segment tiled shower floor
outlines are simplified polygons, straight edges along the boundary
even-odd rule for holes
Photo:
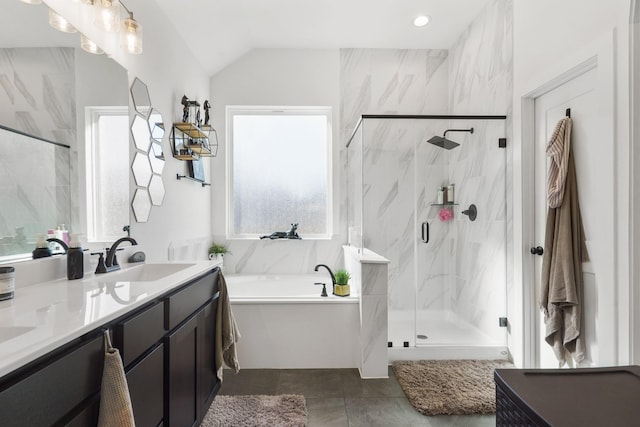
[[[223,386],[220,391],[221,395],[263,394],[269,395],[284,394],[301,394],[305,396],[308,412],[308,427],[331,427],[335,426],[364,427],[389,427],[421,426],[442,427],[446,426],[467,427],[484,427],[495,426],[495,415],[448,416],[426,417],[417,412],[407,400],[390,367],[389,379],[361,380],[357,369],[245,369],[236,374],[225,369]]]

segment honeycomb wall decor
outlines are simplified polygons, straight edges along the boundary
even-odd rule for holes
[[[137,188],[132,199],[131,205],[137,222],[147,222],[151,212],[152,206],[162,206],[165,194],[165,190],[162,175],[164,169],[165,161],[163,146],[165,135],[165,128],[162,114],[153,108],[146,84],[136,77],[132,84],[130,92],[135,110],[135,115],[131,124],[131,135],[136,151],[131,164],[131,168]]]

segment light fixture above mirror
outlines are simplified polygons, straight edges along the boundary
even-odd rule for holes
[[[119,39],[120,48],[131,54],[142,54],[143,48],[142,25],[135,19],[132,11],[127,8],[121,0],[73,0],[74,3],[78,3],[78,7],[84,7],[88,6],[93,8],[92,14],[81,13],[83,17],[90,16],[82,19],[91,19],[91,23],[81,27],[95,26],[103,31],[116,34]],[[74,33],[78,30],[63,16],[53,9],[49,9],[49,24],[57,30],[68,33]],[[83,35],[81,39],[81,48],[90,53],[102,53],[102,49],[95,43]],[[25,3],[37,5],[42,3],[42,0],[19,0]],[[127,13],[126,18],[122,19],[121,14],[121,7]]]

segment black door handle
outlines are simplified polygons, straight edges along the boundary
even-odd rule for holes
[[[530,252],[534,255],[543,255],[543,248],[540,246],[536,246],[538,247],[531,247]]]

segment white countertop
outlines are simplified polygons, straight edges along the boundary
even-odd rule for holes
[[[218,264],[208,261],[186,262],[164,263],[156,269],[160,270],[164,265],[171,264],[182,270],[173,272],[169,269],[167,275],[153,281],[118,281],[117,275],[121,273],[129,274],[142,265],[131,264],[119,271],[98,275],[85,273],[85,278],[78,280],[61,279],[16,288],[14,299],[0,302],[0,377],[5,375],[66,343],[111,321],[131,311],[214,268]],[[154,264],[150,263],[143,268],[154,269]]]

